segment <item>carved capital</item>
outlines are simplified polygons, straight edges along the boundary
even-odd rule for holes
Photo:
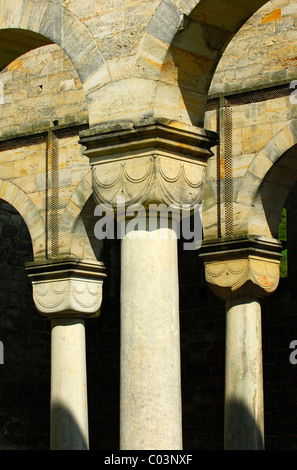
[[[106,276],[104,272],[104,266],[100,263],[83,262],[71,260],[57,260],[59,261],[40,263],[27,263],[26,268],[28,275],[32,282],[33,292],[33,298],[38,311],[49,318],[62,317],[74,317],[87,318],[99,316],[102,300],[102,294],[103,280]]]
[[[280,244],[275,240],[265,240],[258,238],[248,239],[234,240],[223,243],[204,244],[201,255],[204,261],[206,282],[213,292],[221,299],[226,300],[242,297],[262,298],[270,294],[275,291],[279,283],[279,270],[281,254],[280,251]]]
[[[207,160],[213,153],[209,150],[216,142],[216,135],[203,129],[189,127],[173,122],[157,119],[148,119],[138,123],[122,122],[108,128],[96,127],[82,133],[80,143],[86,146],[85,155],[89,157],[92,168],[94,197],[97,204],[104,203],[111,205],[116,210],[118,206],[118,197],[123,198],[125,207],[135,204],[141,204],[146,208],[151,204],[164,204],[171,206],[180,207],[185,204],[193,207],[201,202],[203,193]]]

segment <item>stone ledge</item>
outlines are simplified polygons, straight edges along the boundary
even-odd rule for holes
[[[246,253],[251,253],[255,254],[260,253],[269,255],[272,259],[280,259],[281,257],[282,243],[278,240],[272,238],[255,235],[250,235],[246,236],[240,236],[231,238],[229,237],[223,237],[215,239],[204,240],[199,251],[199,256],[204,260],[215,260],[230,256],[231,254],[240,256]]]
[[[179,153],[206,159],[213,155],[210,148],[216,145],[218,141],[217,133],[203,129],[191,126],[187,126],[179,122],[158,118],[149,118],[133,122],[124,120],[116,122],[107,122],[84,131],[80,132],[80,143],[86,147],[85,155],[91,159],[91,163],[95,163],[97,159],[110,155],[122,154],[134,150],[154,148],[177,151]]]
[[[103,263],[87,261],[77,260],[70,258],[50,260],[27,263],[25,268],[32,283],[34,303],[39,313],[51,319],[56,318],[96,318],[100,315],[100,311],[102,300],[102,294],[103,280],[106,276]]]
[[[51,280],[64,278],[66,276],[73,278],[83,277],[87,279],[91,279],[98,280],[106,278],[105,268],[102,262],[93,262],[90,260],[84,261],[68,257],[70,258],[62,258],[33,262],[28,262],[24,265],[29,278],[33,281]]]
[[[200,256],[205,264],[205,276],[207,284],[214,293],[216,295],[223,300],[228,300],[241,297],[261,298],[270,294],[275,291],[278,285],[280,276],[279,271],[282,245],[278,240],[255,236],[232,239],[220,239],[204,242],[202,246]]]

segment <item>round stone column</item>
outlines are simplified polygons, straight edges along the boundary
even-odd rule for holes
[[[124,220],[121,250],[121,327],[120,444],[121,450],[159,450],[182,449],[180,356],[177,248],[177,238],[171,224],[164,224],[165,215],[178,211],[180,217],[182,209],[186,205],[188,214],[192,214],[202,200],[207,160],[212,154],[210,147],[216,143],[217,136],[213,133],[166,119],[147,118],[136,122],[127,120],[99,125],[81,133],[81,143],[86,147],[85,155],[89,157],[92,168],[92,180],[94,197],[98,210],[98,215],[105,210],[110,214],[116,214],[118,223]],[[153,229],[147,222],[152,211],[161,215]],[[133,212],[139,215],[133,220]]]
[[[51,444],[51,449],[60,450],[87,450],[89,446],[88,423],[88,408],[87,387],[86,364],[85,335],[85,323],[83,319],[75,318],[56,318],[51,321]]]
[[[128,231],[122,241],[121,268],[121,373],[120,396],[120,446],[122,450],[167,449],[182,449],[181,396],[179,310],[179,293],[176,232],[169,228],[159,228],[152,231]]]
[[[28,275],[32,281],[34,302],[38,311],[51,320],[51,400],[50,407],[51,413],[50,446],[51,450],[89,450],[86,358],[85,339],[85,319],[99,315],[102,299],[102,286],[105,275],[102,263],[98,263],[55,259],[57,260],[27,264]]]
[[[264,413],[263,390],[262,353],[261,299],[275,291],[279,283],[280,244],[277,240],[258,237],[239,238],[227,241],[213,240],[204,243],[201,253],[205,265],[206,281],[213,292],[225,302],[226,308],[226,341],[225,364],[225,410],[224,445],[226,450],[257,450],[264,449]]]
[[[226,450],[246,450],[253,449],[257,450],[264,449],[264,419],[262,353],[261,316],[261,306],[259,300],[250,298],[239,298],[226,301],[226,345],[225,368],[225,432],[224,441]]]

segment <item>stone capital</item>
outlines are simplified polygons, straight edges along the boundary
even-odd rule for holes
[[[94,197],[96,204],[108,204],[117,210],[120,197],[126,207],[136,204],[140,204],[147,208],[151,204],[163,204],[180,208],[183,204],[192,207],[201,203],[204,188],[205,172],[208,158],[212,155],[210,148],[216,144],[216,134],[199,128],[191,127],[173,121],[158,119],[145,119],[138,122],[126,122],[112,123],[109,127],[97,126],[81,133],[80,143],[86,147],[85,155],[89,157],[92,171]]]
[[[32,282],[33,292],[33,297],[37,310],[43,315],[49,318],[64,317],[72,318],[76,317],[83,318],[87,318],[99,316],[101,306],[103,281],[106,276],[103,264],[69,259],[60,259],[51,261],[27,263],[26,268],[28,275]]]
[[[278,240],[256,237],[249,238],[204,242],[201,251],[200,256],[203,260],[205,267],[205,275],[206,281],[211,290],[220,298],[224,300],[228,300],[245,297],[256,298],[260,299],[274,292],[278,286],[279,280],[279,270],[281,254],[281,246]]]

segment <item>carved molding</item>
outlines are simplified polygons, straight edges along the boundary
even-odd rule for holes
[[[177,207],[187,204],[193,207],[202,201],[207,160],[212,154],[210,148],[216,144],[216,135],[203,129],[190,127],[166,120],[156,119],[147,119],[136,123],[122,121],[105,128],[100,126],[81,133],[80,143],[86,147],[85,155],[89,157],[92,168],[93,191],[96,204],[105,203],[117,208],[118,197],[124,197],[125,206],[136,204],[141,204],[146,207],[150,204],[164,204]]]
[[[279,260],[268,260],[264,258],[252,256],[248,256],[247,258],[208,262],[205,263],[205,275],[207,283],[213,292],[219,297],[225,300],[237,297],[263,297],[270,294],[276,290],[279,282]]]
[[[279,243],[275,240],[261,240],[260,237],[258,239],[232,240],[226,243],[222,242],[219,250],[219,244],[210,245],[207,247],[205,243],[200,256],[204,259],[206,282],[213,292],[221,299],[226,300],[242,297],[262,298],[274,292],[278,287],[280,275],[280,260],[281,256]]]
[[[170,206],[174,206],[181,207],[182,204],[187,204],[192,207],[201,202],[204,188],[205,172],[205,166],[200,164],[193,163],[155,154],[151,156],[133,158],[122,161],[117,161],[93,166],[93,186],[94,196],[96,203],[107,203],[117,208],[117,197],[124,197],[125,207],[136,203],[141,204],[147,207],[150,204],[159,204],[164,203]]]
[[[104,268],[101,263],[87,263],[64,260],[60,260],[52,263],[31,263],[26,266],[29,278],[31,278],[33,291],[33,298],[37,309],[41,314],[50,318],[59,317],[76,317],[87,318],[94,317],[99,315],[102,301],[102,293],[103,281],[105,277]]]

